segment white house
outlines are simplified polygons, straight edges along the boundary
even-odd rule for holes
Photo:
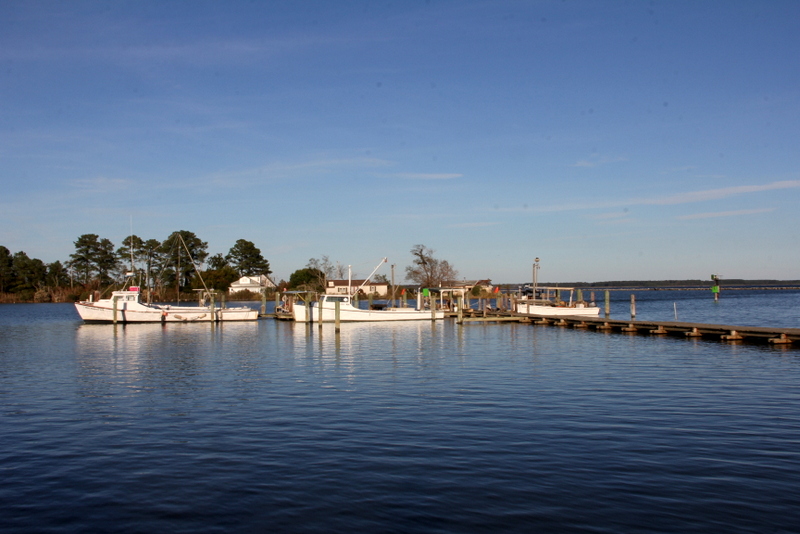
[[[260,275],[256,276],[245,276],[232,283],[228,292],[232,294],[240,291],[247,290],[255,293],[259,293],[268,288],[274,288],[277,286],[265,275]]]
[[[368,295],[372,294],[380,297],[384,297],[388,295],[389,284],[370,281],[367,281],[363,280],[351,280],[349,283],[350,290],[353,292],[363,284],[361,291]],[[326,285],[326,294],[348,294],[348,280],[327,280]]]

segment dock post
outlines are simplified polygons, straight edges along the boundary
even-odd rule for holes
[[[317,302],[318,304],[318,322],[320,330],[322,328],[323,318],[322,297],[320,296]]]
[[[743,336],[739,334],[740,333],[735,330],[730,330],[730,333],[727,335],[722,335],[720,340],[725,341],[734,342],[743,340]]]
[[[212,323],[215,322],[216,317],[215,304],[215,294],[211,292],[210,299],[210,312],[211,316],[210,320]]]
[[[117,324],[118,308],[118,301],[117,296],[112,296],[113,316],[113,324]]]
[[[340,332],[340,301],[336,299],[335,306],[335,332],[338,333]]]
[[[583,294],[582,289],[577,289],[576,294],[577,298],[577,302],[582,302],[583,300]]]
[[[265,315],[266,313],[266,290],[262,290],[261,293],[261,315]]]
[[[636,313],[636,309],[635,294],[631,294],[630,302],[630,306],[631,320],[635,319]]]
[[[371,292],[368,296],[368,309],[370,309],[371,310],[373,306],[373,296]]]
[[[779,337],[777,338],[772,338],[768,339],[768,342],[772,344],[783,345],[787,345],[792,343],[792,341],[785,333],[781,333]]]
[[[605,289],[604,293],[605,305],[605,317],[608,318],[610,314],[610,291]]]
[[[457,310],[457,324],[463,324],[463,296],[459,295],[458,297],[457,304],[458,309]]]
[[[435,321],[436,317],[436,301],[432,294],[430,297],[430,301],[431,319],[433,321]]]

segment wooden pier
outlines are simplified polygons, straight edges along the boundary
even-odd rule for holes
[[[627,334],[638,334],[664,336],[668,335],[691,339],[706,339],[731,343],[740,342],[768,343],[773,345],[796,346],[800,347],[800,328],[785,328],[723,325],[670,321],[644,321],[611,319],[599,317],[564,316],[537,316],[507,312],[494,311],[478,315],[462,317],[462,322],[506,322],[510,321],[578,329],[594,330],[598,332],[615,332]]]

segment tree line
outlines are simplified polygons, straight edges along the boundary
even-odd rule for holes
[[[0,301],[9,302],[29,301],[42,302],[61,302],[86,298],[90,292],[118,284],[131,277],[153,292],[155,298],[165,298],[187,290],[203,288],[202,278],[207,288],[226,291],[233,282],[242,276],[271,275],[269,263],[255,244],[240,238],[225,255],[218,253],[209,257],[207,242],[203,241],[193,232],[181,230],[172,233],[164,240],[144,239],[136,235],[128,236],[117,248],[109,239],[93,234],[83,234],[74,242],[75,250],[65,262],[58,261],[48,264],[21,251],[12,254],[7,247],[0,245]]]
[[[48,264],[21,251],[13,253],[0,244],[0,302],[62,302],[86,299],[92,292],[118,286],[131,278],[150,292],[154,300],[171,300],[181,293],[206,288],[226,292],[232,283],[243,276],[271,275],[270,263],[252,241],[238,239],[226,254],[209,255],[208,244],[191,231],[181,230],[172,233],[162,241],[130,235],[118,246],[96,234],[83,234],[74,241],[75,250],[65,262],[57,261]],[[422,245],[416,245],[410,250],[413,257],[412,265],[405,267],[405,278],[417,286],[436,287],[457,280],[458,272],[446,261],[434,257],[434,251]],[[334,263],[326,256],[310,259],[306,266],[293,272],[288,282],[280,281],[279,289],[292,289],[324,291],[327,279],[346,279],[347,271],[344,265]],[[388,283],[385,273],[375,276],[374,281]]]

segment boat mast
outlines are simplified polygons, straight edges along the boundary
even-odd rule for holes
[[[370,274],[358,288],[357,287],[356,293],[365,285],[369,282],[371,278],[379,268],[380,268],[383,263],[387,263],[388,261],[386,257],[384,257]]]

